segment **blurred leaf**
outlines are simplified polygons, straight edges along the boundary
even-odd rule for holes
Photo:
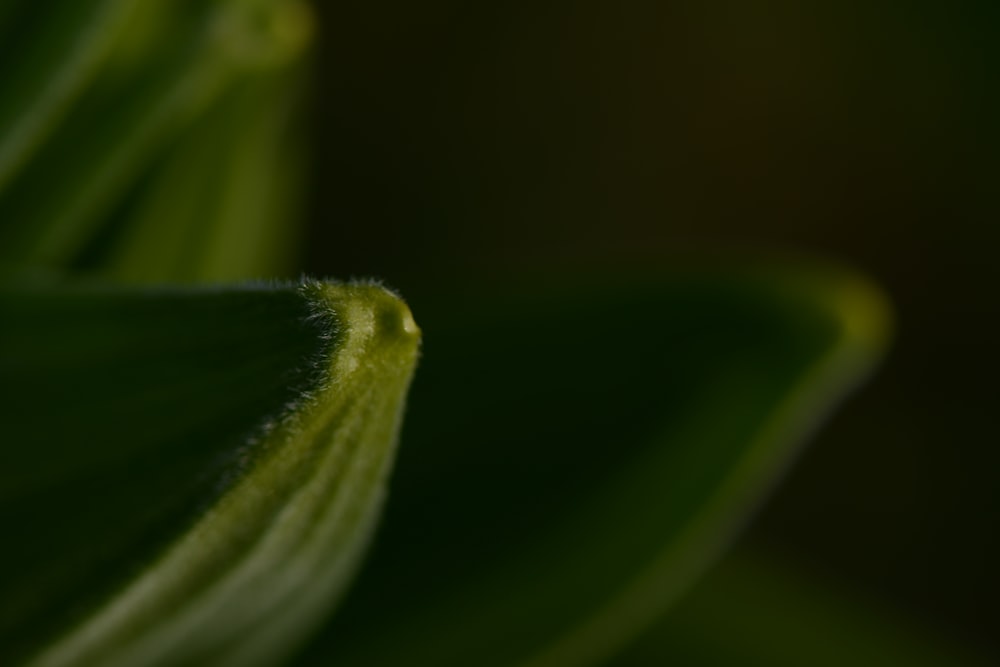
[[[379,508],[418,344],[418,333],[404,304],[378,286],[309,283],[299,286],[218,290],[111,291],[97,288],[0,291],[0,442],[0,519],[6,531],[0,561],[0,663],[44,665],[265,665],[281,657],[326,612],[354,570]]]
[[[130,15],[140,3],[135,0],[51,0],[47,2],[28,2],[24,0],[9,0],[0,5],[0,35],[3,39],[4,80],[0,97],[0,192],[9,179],[52,130],[55,124],[68,112],[70,105],[97,73],[102,60],[108,53]]]
[[[181,138],[121,214],[126,223],[107,243],[106,255],[91,262],[119,280],[131,283],[179,282],[216,282],[292,274],[291,258],[299,236],[294,195],[302,179],[297,139],[289,130],[297,106],[299,77],[283,69],[279,73],[255,76],[235,87]]]
[[[929,633],[907,625],[878,605],[816,581],[754,553],[739,549],[727,557],[628,651],[610,664],[614,667],[647,667],[651,665],[683,665],[687,667],[799,667],[806,665],[813,667],[881,667],[900,664],[909,667],[952,667],[989,664]]]
[[[800,440],[871,367],[883,343],[886,313],[878,295],[855,277],[834,271],[790,270],[712,275],[678,273],[664,280],[612,286],[492,302],[488,311],[476,306],[488,299],[448,299],[451,325],[428,315],[426,358],[415,385],[391,502],[375,550],[344,608],[300,660],[302,664],[375,665],[577,665],[599,663],[620,649],[665,610],[721,552],[793,455]]]
[[[301,54],[308,37],[309,15],[303,4],[289,0],[219,0],[209,3],[192,3],[183,18],[170,24],[176,31],[163,37],[164,48],[141,53],[143,60],[109,67],[107,75],[94,83],[74,107],[72,113],[0,194],[0,259],[54,265],[69,265],[99,233],[120,200],[163,151],[213,103],[243,77],[285,66]]]

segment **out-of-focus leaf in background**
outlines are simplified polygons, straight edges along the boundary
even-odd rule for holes
[[[309,283],[298,287],[149,291],[76,288],[6,291],[0,294],[0,424],[0,509],[6,541],[0,556],[0,663],[47,665],[274,664],[321,619],[351,577],[379,509],[417,351],[418,332],[404,304],[378,286]]]
[[[805,576],[793,564],[739,547],[728,556],[635,643],[609,663],[611,667],[647,667],[651,665],[684,665],[688,667],[797,667],[808,665],[815,667],[883,667],[888,665],[914,667],[983,667],[992,663],[942,639],[935,632],[906,621],[882,603],[841,584],[835,588],[816,576]]]
[[[91,0],[39,3],[10,0],[0,5],[0,30],[5,46],[4,84],[0,93],[0,188],[46,138],[95,75],[101,62],[111,49],[138,3],[133,0]]]
[[[277,208],[296,172],[281,160],[287,123],[275,125],[275,119],[287,118],[311,24],[308,8],[298,0],[217,0],[210,2],[107,3],[89,0],[73,5],[115,8],[129,15],[120,33],[100,25],[94,29],[107,44],[95,46],[94,64],[78,72],[79,55],[71,48],[35,62],[32,51],[11,49],[11,68],[30,72],[24,78],[50,80],[65,68],[81,79],[50,114],[52,118],[31,142],[20,142],[19,116],[0,128],[0,136],[27,147],[17,152],[16,170],[0,186],[0,260],[56,267],[116,266],[121,277],[163,281],[169,268],[181,279],[232,279],[270,276],[274,270],[287,271],[291,241],[296,238],[294,211]],[[49,27],[65,18],[57,6],[35,4],[24,10],[41,23],[26,33],[44,45]],[[188,153],[191,171],[178,175],[177,155]],[[218,230],[233,225],[234,218],[246,217],[237,234]],[[79,42],[89,35],[77,18],[75,40]],[[158,232],[140,220],[161,215]],[[205,265],[209,253],[218,253],[225,264]],[[219,116],[228,116],[234,127],[218,128]],[[210,146],[203,143],[214,122],[216,130]],[[12,17],[5,28],[14,32],[21,27]],[[17,107],[20,113],[36,117],[41,112]],[[249,104],[234,116],[232,108]],[[189,145],[199,141],[200,155]]]
[[[89,262],[100,266],[116,280],[134,283],[156,283],[165,279],[188,283],[220,282],[248,276],[280,276],[295,272],[293,263],[299,240],[297,195],[302,177],[298,144],[289,131],[301,79],[286,70],[275,75],[260,75],[249,79],[230,91],[170,148],[131,201],[117,215],[126,222],[105,248],[93,252]]]
[[[884,342],[886,312],[878,294],[849,274],[812,269],[760,272],[730,270],[716,273],[678,272],[668,277],[552,291],[535,285],[529,295],[492,301],[455,299],[462,307],[429,331],[425,362],[414,388],[404,437],[406,444],[393,484],[393,497],[377,547],[346,607],[303,660],[308,664],[377,665],[597,665],[613,655],[681,595],[722,550],[792,458],[800,441],[844,394],[869,372]]]
[[[315,132],[318,159],[307,270],[314,272],[374,273],[403,289],[424,326],[440,285],[500,281],[526,274],[608,276],[637,267],[663,267],[718,248],[744,254],[797,248],[848,261],[871,276],[891,295],[899,321],[896,343],[877,377],[826,426],[746,537],[763,550],[818,564],[819,576],[841,577],[955,639],[981,644],[1000,664],[1000,575],[999,421],[995,416],[995,380],[1000,374],[1000,299],[998,174],[1000,170],[999,3],[987,0],[944,3],[901,0],[846,0],[729,2],[618,0],[512,0],[502,3],[385,0],[377,3],[316,3],[324,36],[318,48],[323,75]]]

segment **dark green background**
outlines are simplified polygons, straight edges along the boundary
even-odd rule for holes
[[[915,619],[1000,654],[997,611],[1000,514],[998,431],[994,402],[1000,311],[996,298],[1000,154],[998,72],[1000,4],[981,2],[702,2],[578,1],[484,2],[318,2],[323,26],[315,72],[320,83],[312,120],[316,166],[310,211],[312,227],[305,267],[314,274],[381,276],[408,296],[418,319],[434,305],[438,285],[460,281],[471,285],[546,273],[590,275],[669,264],[719,250],[741,253],[803,250],[852,262],[883,284],[897,308],[898,336],[881,375],[824,430],[746,538],[753,545],[779,554],[834,584],[855,586],[892,601]]]

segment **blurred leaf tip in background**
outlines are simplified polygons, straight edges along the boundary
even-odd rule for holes
[[[296,234],[294,205],[300,146],[292,125],[312,23],[309,6],[297,0],[218,0],[211,2],[148,0],[76,0],[52,3],[8,2],[0,29],[5,38],[5,82],[0,97],[0,262],[94,271],[126,281],[215,281],[281,275],[289,272]]]
[[[341,613],[307,655],[320,665],[327,656],[344,665],[577,665],[605,663],[670,606],[718,556],[824,414],[870,371],[885,343],[887,314],[879,293],[852,275],[812,268],[758,271],[729,269],[723,272],[676,272],[632,283],[621,281],[575,288],[534,286],[529,294],[494,302],[482,296],[427,332],[426,362],[415,383],[391,502],[373,556]]]
[[[586,131],[556,114],[557,132],[493,133],[494,123],[542,122],[535,101],[571,85],[586,67],[517,101],[520,116],[475,100],[478,85],[500,94],[516,40],[479,40],[467,24],[484,16],[442,4],[367,24],[360,6],[336,24],[333,5],[286,0],[0,0],[0,526],[0,664],[31,667],[336,666],[483,667],[897,665],[979,665],[975,652],[846,586],[834,586],[785,552],[739,538],[811,438],[883,361],[893,329],[887,297],[864,277],[835,263],[801,257],[673,262],[658,254],[628,270],[578,268],[544,243],[555,238],[582,254],[644,245],[641,236],[587,232],[560,198],[616,218],[650,211],[598,205],[621,179],[558,188],[544,206],[511,205],[500,191],[519,182],[544,200],[552,175],[602,171],[617,160],[587,161]],[[499,168],[478,149],[503,150],[552,136],[574,149]],[[289,280],[305,270],[315,275],[383,274],[405,290],[408,303],[376,281]],[[525,21],[490,15],[483,26],[537,30],[549,49],[552,12]],[[868,462],[859,459],[837,484],[838,501],[851,495]],[[394,81],[420,69],[431,50],[435,85]],[[506,234],[521,245],[505,270],[490,270],[511,249],[488,243]],[[338,61],[333,47],[363,43],[372,49]],[[406,41],[416,11],[427,38]],[[477,76],[447,94],[465,66]],[[323,159],[340,160],[339,179],[323,171]],[[324,217],[328,206],[349,212],[329,226]],[[319,23],[351,33],[319,38]],[[344,89],[336,114],[324,96]],[[634,181],[664,186],[651,170]],[[492,48],[500,55],[492,67],[479,67]],[[849,529],[835,539],[865,546]]]

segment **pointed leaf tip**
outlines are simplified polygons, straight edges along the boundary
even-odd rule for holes
[[[415,366],[419,336],[403,301],[379,287],[307,282],[300,286],[222,290],[56,290],[0,293],[0,370],[11,383],[1,389],[0,415],[5,431],[0,450],[0,515],[12,539],[0,556],[0,663],[48,666],[91,665],[274,664],[329,610],[351,578],[370,536],[385,493],[385,479],[394,455],[406,392]]]

